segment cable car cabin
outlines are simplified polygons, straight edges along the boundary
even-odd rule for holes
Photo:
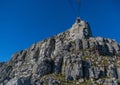
[[[81,22],[80,17],[77,17],[77,23],[80,23]]]

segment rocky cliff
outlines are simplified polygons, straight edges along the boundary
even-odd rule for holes
[[[55,36],[51,37],[40,42],[34,44],[30,47],[27,49],[21,51],[14,54],[9,62],[0,63],[0,85],[67,85],[65,84],[72,85],[120,85],[120,44],[118,44],[115,40],[107,38],[97,37],[93,37],[90,27],[88,23],[88,22],[83,21],[78,18],[71,28],[68,30]]]

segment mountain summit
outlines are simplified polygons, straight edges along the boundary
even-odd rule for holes
[[[75,40],[76,39],[84,39],[82,38],[87,39],[91,37],[92,37],[92,33],[89,25],[87,22],[80,20],[79,16],[76,20],[76,22],[75,22],[70,30],[70,37]]]
[[[107,38],[97,37],[93,37],[92,34],[89,24],[86,22],[79,19],[81,18],[77,18],[76,21],[71,28],[64,32],[57,35],[44,40],[40,42],[34,44],[30,47],[26,49],[16,53],[13,55],[9,62],[6,62],[0,63],[0,85],[64,85],[68,84],[73,85],[118,85],[120,84],[120,44],[118,44],[115,40]]]

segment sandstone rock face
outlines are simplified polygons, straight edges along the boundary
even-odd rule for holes
[[[89,25],[88,22],[86,22],[79,19],[81,18],[77,18],[75,25],[74,23],[71,29],[70,30],[70,37],[75,40],[76,39],[83,39],[81,38],[88,39],[90,37],[92,37],[92,33]]]
[[[55,36],[51,37],[40,42],[34,44],[30,47],[27,49],[21,51],[14,54],[10,61],[5,63],[0,63],[0,85],[53,85],[53,84],[57,85],[61,85],[66,83],[66,80],[69,84],[69,80],[73,80],[78,81],[75,83],[79,84],[84,82],[88,80],[92,82],[90,84],[94,85],[99,84],[104,84],[112,85],[113,82],[115,85],[119,84],[120,74],[120,44],[119,44],[114,40],[107,38],[97,37],[93,37],[92,34],[89,24],[87,22],[83,21],[78,18],[71,28],[71,29],[68,30]]]

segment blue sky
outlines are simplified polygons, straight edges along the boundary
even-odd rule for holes
[[[29,47],[30,45],[34,43],[42,40],[56,34],[64,31],[71,27],[75,20],[77,16],[77,15],[71,7],[71,6],[68,1],[70,0],[1,0],[0,1],[0,62],[4,61],[8,61],[12,55],[16,52]],[[116,39],[116,41],[120,42],[120,15],[120,0],[81,0],[81,4],[80,13],[81,19],[85,20],[89,22],[94,36],[100,36],[108,38]],[[75,0],[71,0],[73,3],[74,8],[76,8],[77,3],[74,3]]]

